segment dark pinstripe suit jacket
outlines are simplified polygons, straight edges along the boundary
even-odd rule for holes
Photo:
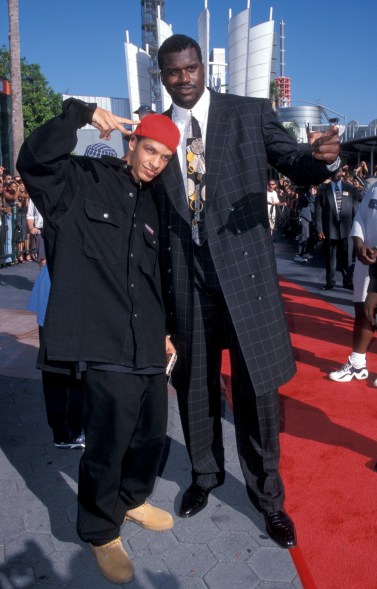
[[[333,191],[331,183],[323,184],[320,189],[316,198],[315,206],[316,224],[316,229],[319,233],[324,232],[327,239],[335,239],[333,240],[348,238],[351,230],[354,217],[356,212],[357,202],[357,191],[354,185],[347,182],[341,182],[342,190],[342,200],[340,218],[339,220]]]
[[[287,381],[296,370],[278,284],[275,260],[269,229],[266,199],[267,165],[271,164],[298,184],[320,183],[329,174],[325,165],[313,159],[309,146],[297,145],[279,123],[267,100],[246,98],[211,92],[211,97],[206,138],[206,222],[210,250],[230,313],[240,342],[256,393],[260,395],[277,387]],[[193,313],[193,274],[191,224],[179,161],[176,155],[154,187],[162,220],[162,277],[171,333],[176,336],[178,354],[184,346],[186,354],[190,354]]]

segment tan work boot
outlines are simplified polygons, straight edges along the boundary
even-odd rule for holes
[[[133,566],[126,551],[124,550],[120,536],[114,540],[104,545],[99,546],[89,545],[96,558],[99,567],[103,575],[110,581],[114,583],[121,584],[130,582],[133,578]]]
[[[138,524],[147,530],[156,531],[162,531],[171,529],[173,527],[174,523],[173,517],[168,512],[156,507],[154,507],[148,503],[144,503],[144,504],[136,508],[128,510],[126,513],[125,519]]]

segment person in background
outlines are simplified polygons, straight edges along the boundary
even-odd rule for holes
[[[46,262],[46,256],[43,232],[43,218],[31,198],[29,198],[27,214],[26,215],[27,224],[30,235],[30,244],[31,256],[34,261],[38,262],[41,268]]]
[[[280,207],[284,207],[284,203],[280,201],[277,192],[277,184],[275,180],[269,180],[267,184],[267,203],[268,209],[269,223],[272,235],[274,236],[275,230],[279,223],[280,215]]]
[[[4,186],[3,178],[0,174],[0,256],[0,269],[4,269],[8,267],[9,263],[5,261],[6,259],[5,253],[6,247],[7,221],[7,215],[10,214],[10,208],[5,204],[5,200],[3,196]]]
[[[362,180],[367,178],[369,174],[369,170],[367,165],[365,161],[362,161],[358,167],[356,169],[355,167],[354,174],[355,174],[361,178]]]
[[[100,130],[100,139],[108,140],[115,129],[127,134],[123,124],[136,122],[112,114],[96,105],[71,98],[63,103],[63,113],[35,130],[25,141],[20,151],[17,167],[28,191],[44,218],[44,232],[51,288],[44,326],[45,360],[57,362],[75,362],[83,380],[85,449],[81,459],[79,473],[77,531],[82,540],[89,543],[102,574],[110,581],[121,584],[133,580],[133,565],[120,539],[120,529],[126,518],[149,530],[168,530],[174,525],[172,515],[145,502],[153,489],[165,446],[167,415],[166,353],[175,349],[165,335],[165,313],[161,293],[159,261],[159,217],[149,186],[168,165],[176,150],[179,138],[178,128],[167,117],[155,114],[142,119],[130,137],[126,160],[105,156],[98,158],[72,155],[77,142],[77,130],[88,123]]]
[[[354,273],[354,288],[353,297],[355,312],[353,331],[353,337],[352,350],[346,363],[337,370],[330,372],[329,377],[332,381],[343,382],[348,382],[353,379],[362,380],[368,378],[368,373],[366,357],[367,352],[373,340],[375,331],[375,322],[371,324],[370,319],[365,315],[364,304],[367,296],[369,281],[369,270],[371,266],[376,264],[377,250],[377,185],[371,187],[365,195],[356,213],[352,229],[350,234],[353,239],[356,258]],[[373,386],[377,387],[377,378],[373,381]]]
[[[100,158],[104,156],[108,156],[117,158],[117,152],[110,146],[102,142],[98,142],[100,143],[91,144],[86,147],[84,154],[87,157]]]
[[[356,188],[351,184],[341,181],[341,168],[331,176],[331,182],[323,184],[319,187],[315,203],[315,222],[318,239],[325,241],[326,253],[326,282],[322,290],[332,289],[336,284],[337,261],[339,263],[342,275],[343,287],[352,291],[353,259],[352,243],[349,238],[350,233],[357,206],[358,199]]]
[[[145,116],[151,114],[155,114],[155,112],[151,107],[151,106],[145,104],[141,104],[134,112],[134,114],[137,114],[140,120]]]
[[[13,243],[14,237],[13,232],[13,228],[16,217],[17,203],[19,187],[16,181],[8,174],[4,176],[3,199],[4,206],[8,209],[5,218],[6,229],[5,250],[5,254],[8,254],[5,260],[5,266],[13,266],[15,263],[13,253]]]
[[[17,208],[16,213],[16,221],[14,233],[14,240],[17,244],[17,259],[18,263],[23,263],[26,261],[31,261],[29,250],[29,246],[27,220],[26,218],[28,209],[28,195],[24,185],[19,177],[18,178],[17,183],[19,187],[18,192],[18,198],[16,204]]]
[[[375,330],[377,321],[376,319],[377,307],[377,263],[375,262],[369,266],[369,277],[370,279],[367,291],[367,294],[364,305],[364,309],[368,320],[373,330]]]
[[[48,362],[44,357],[45,346],[43,329],[50,290],[50,279],[46,263],[41,268],[33,287],[27,307],[29,311],[35,312],[39,329],[40,351],[38,355],[37,366],[42,371],[42,383],[48,424],[52,430],[54,445],[60,449],[79,449],[85,448],[85,436],[83,430],[83,393],[82,380],[76,376],[76,367],[74,363]]]
[[[312,186],[298,197],[297,208],[300,229],[297,252],[294,258],[294,261],[302,263],[306,263],[314,257],[310,252],[312,250],[315,238],[315,229],[314,225],[315,215],[315,203],[317,190],[317,186]]]

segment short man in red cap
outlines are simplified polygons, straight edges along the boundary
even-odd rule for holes
[[[160,286],[158,213],[147,186],[165,169],[176,150],[180,133],[173,122],[165,116],[155,114],[144,117],[134,132],[126,131],[123,123],[136,124],[91,104],[74,99],[63,102],[63,113],[40,127],[28,137],[21,149],[17,167],[33,200],[43,216],[48,268],[51,278],[51,289],[45,322],[45,360],[55,362],[74,362],[83,380],[84,396],[84,426],[86,446],[80,463],[77,530],[82,541],[89,542],[104,576],[115,583],[127,583],[134,577],[132,564],[121,543],[120,528],[126,518],[150,530],[165,530],[173,527],[173,518],[169,513],[145,503],[155,483],[164,447],[167,421],[166,353],[174,350],[165,338],[165,318]],[[115,128],[129,136],[129,150],[124,160],[113,157],[92,158],[71,155],[77,143],[76,131],[89,122],[100,130],[100,138],[107,140]]]

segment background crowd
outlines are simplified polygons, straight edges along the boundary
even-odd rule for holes
[[[281,237],[294,239],[298,241],[297,253],[294,258],[295,261],[305,263],[313,259],[313,249],[318,250],[321,246],[316,223],[316,205],[317,197],[326,184],[330,184],[331,178],[322,185],[305,188],[295,186],[290,180],[282,176],[278,178],[270,178],[267,187],[267,201],[270,227],[274,239]],[[353,199],[356,210],[372,178],[377,179],[377,164],[371,174],[366,163],[363,160],[359,166],[352,170],[345,164],[339,172],[341,182],[346,183],[354,187],[353,194]]]
[[[13,176],[0,165],[0,268],[5,269],[18,263],[22,264],[26,262],[36,261],[43,264],[45,258],[42,234],[43,220],[29,196],[20,176]]]
[[[43,220],[27,192],[20,176],[12,176],[7,170],[0,166],[0,268],[4,269],[19,263],[34,261],[43,264],[45,258],[42,235],[43,231]],[[313,259],[315,253],[321,250],[321,242],[316,225],[316,200],[322,186],[312,186],[305,189],[294,185],[289,179],[282,176],[278,178],[270,178],[267,187],[267,199],[270,227],[274,239],[281,237],[298,240],[294,261],[302,263],[306,263]],[[366,163],[362,161],[359,166],[352,170],[345,164],[341,169],[341,181],[354,186],[354,202],[357,208],[372,178],[377,178],[377,164],[371,174]]]
[[[42,235],[43,231],[43,220],[27,192],[20,176],[12,176],[7,170],[0,166],[0,268],[4,269],[19,263],[34,261],[43,264],[45,258]],[[297,187],[288,179],[282,176],[278,178],[270,178],[267,187],[267,201],[270,227],[274,239],[281,237],[298,241],[294,261],[302,263],[306,263],[313,259],[315,253],[321,250],[321,243],[316,224],[316,199],[323,186],[312,186],[308,188]],[[345,164],[341,169],[341,181],[354,187],[355,210],[372,178],[377,178],[377,164],[371,174],[366,163],[362,161],[359,166],[352,170]]]

